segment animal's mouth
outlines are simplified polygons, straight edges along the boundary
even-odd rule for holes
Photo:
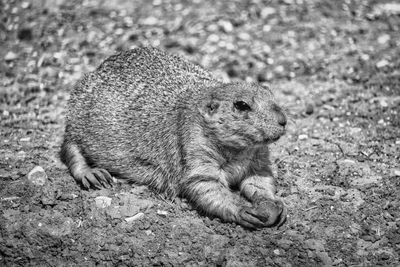
[[[274,143],[275,142],[279,140],[281,136],[281,135],[277,136],[271,137],[265,139],[264,142],[268,144]]]
[[[284,129],[275,134],[271,136],[267,136],[264,138],[264,142],[268,144],[274,143],[275,142],[279,140],[285,133],[286,132],[284,128],[282,128]]]

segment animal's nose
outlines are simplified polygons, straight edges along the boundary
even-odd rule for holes
[[[287,124],[287,120],[286,117],[282,111],[282,110],[278,105],[274,103],[272,106],[273,111],[276,112],[277,117],[277,121],[279,125],[284,126]]]

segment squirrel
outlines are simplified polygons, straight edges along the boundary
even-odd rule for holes
[[[187,199],[200,211],[211,217],[218,217],[226,222],[233,222],[248,228],[280,226],[285,222],[287,213],[284,203],[275,195],[274,177],[270,166],[268,144],[276,141],[285,133],[286,115],[276,102],[270,89],[254,83],[239,82],[225,83],[217,80],[205,69],[178,56],[168,54],[156,48],[146,47],[134,49],[109,57],[94,71],[85,75],[75,86],[68,102],[64,140],[61,146],[60,157],[76,181],[86,188],[110,187],[113,177],[148,186],[154,190],[172,197],[179,196]]]

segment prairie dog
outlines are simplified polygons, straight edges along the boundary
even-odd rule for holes
[[[223,83],[213,78],[208,71],[179,57],[171,55],[154,48],[138,48],[109,57],[93,72],[86,75],[73,89],[68,105],[65,134],[60,154],[62,161],[67,165],[72,176],[86,188],[100,188],[111,183],[112,176],[148,186],[157,191],[168,195],[185,197],[200,210],[211,216],[216,216],[227,222],[234,222],[249,228],[265,227],[283,224],[286,217],[286,210],[282,202],[275,195],[274,178],[270,168],[268,144],[278,140],[285,132],[286,116],[275,102],[270,90],[259,85],[241,82],[233,83]],[[235,189],[241,194],[234,194]]]

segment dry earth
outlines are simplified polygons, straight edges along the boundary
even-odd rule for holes
[[[0,8],[0,266],[13,266],[236,266],[399,266],[400,243],[400,4],[396,1],[314,1],[310,0],[252,1],[189,1],[175,0],[146,2],[142,1],[86,1],[43,0],[21,1],[1,0]],[[239,79],[272,85],[278,100],[287,107],[291,120],[287,135],[271,147],[278,177],[279,193],[289,208],[289,218],[284,227],[252,231],[200,215],[182,199],[169,200],[149,191],[146,187],[117,185],[111,189],[84,191],[75,183],[57,156],[63,133],[66,100],[73,84],[86,72],[93,70],[106,57],[119,51],[142,45],[152,45],[183,56],[211,70],[221,79],[226,81]]]

